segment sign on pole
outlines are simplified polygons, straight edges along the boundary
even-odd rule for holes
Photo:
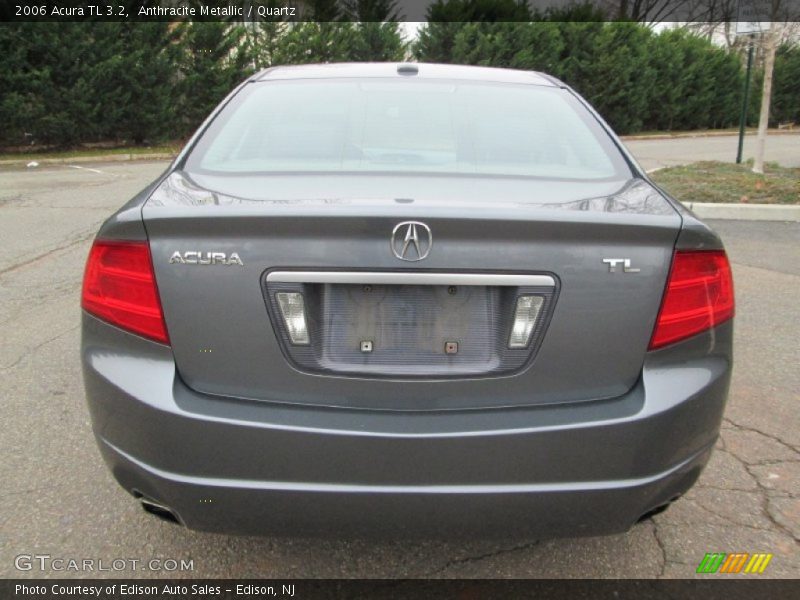
[[[737,36],[746,35],[752,35],[759,34],[763,31],[766,31],[770,29],[770,22],[749,22],[737,21],[735,32]]]
[[[773,0],[739,0],[737,6],[736,35],[750,35],[759,34],[765,31],[769,31],[771,26],[773,4]]]

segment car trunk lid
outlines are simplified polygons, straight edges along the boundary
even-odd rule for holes
[[[512,178],[382,175],[208,177],[176,172],[166,179],[143,208],[163,309],[180,377],[196,391],[259,400],[346,407],[409,410],[475,408],[579,401],[620,395],[632,387],[638,378],[657,313],[681,219],[671,205],[645,181],[573,182]],[[274,293],[299,289],[308,298],[307,315],[325,342],[307,351],[289,343]],[[517,298],[526,293],[545,298],[531,345],[509,359],[508,339]],[[400,260],[392,248],[394,228],[408,221],[429,227],[433,242],[424,261]],[[532,281],[516,280],[500,285],[490,279],[458,279],[462,276],[494,275],[547,277],[553,285],[528,285]],[[340,277],[319,282],[319,276],[288,282],[269,278],[271,273],[338,273]],[[437,278],[425,283],[401,277],[428,273]],[[362,352],[361,341],[372,341],[372,352]],[[458,343],[457,352],[448,355],[447,342]],[[367,273],[393,275],[388,280]]]

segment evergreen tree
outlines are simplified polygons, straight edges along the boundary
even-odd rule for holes
[[[536,20],[545,20],[553,22],[602,22],[606,20],[606,13],[591,0],[586,0],[581,3],[574,3],[563,6],[557,5],[549,7],[541,14],[536,15]]]
[[[775,125],[785,122],[793,122],[800,126],[800,45],[784,45],[777,51],[773,84],[774,88],[771,111],[772,118]]]
[[[0,51],[3,57],[0,78],[0,114],[3,118],[2,138],[6,143],[19,144],[31,141],[42,144],[71,145],[93,135],[96,126],[91,119],[91,87],[88,81],[96,56],[90,42],[91,24],[77,23],[64,23],[54,28],[50,23],[31,23],[4,24],[0,36]]]
[[[272,64],[305,64],[335,62],[343,62],[351,60],[351,52],[354,46],[356,38],[356,28],[354,23],[343,21],[335,22],[303,22],[287,25],[274,54]]]
[[[15,27],[8,23],[1,23],[0,28],[0,54],[3,58],[0,62],[0,121],[3,125],[0,129],[0,144],[13,145],[21,145],[34,142],[26,134],[31,134],[35,119],[38,119],[44,110],[40,99],[32,93],[32,81],[36,74],[32,72],[29,57],[29,51],[31,40],[31,29],[30,24],[25,23]]]
[[[497,23],[469,23],[456,35],[453,53],[453,62],[461,64],[472,64],[552,72],[563,48],[563,42],[556,24],[545,22],[501,22]]]
[[[672,130],[678,128],[680,124],[678,120],[678,108],[683,96],[687,93],[684,80],[684,72],[686,61],[684,46],[686,34],[683,30],[675,29],[663,31],[649,40],[648,59],[656,75],[656,83],[654,91],[655,101],[650,101],[645,121],[645,128],[653,130]]]
[[[508,66],[514,68],[540,71],[557,76],[560,57],[564,51],[565,43],[561,34],[558,24],[545,21],[535,21],[528,24],[517,24],[517,31],[512,31],[510,40],[516,39],[519,46]]]
[[[345,18],[343,6],[340,0],[304,0],[305,12],[305,16],[310,20],[321,22],[331,22],[341,20]]]
[[[709,120],[710,111],[715,92],[715,78],[709,76],[709,67],[711,66],[709,42],[705,39],[697,36],[686,36],[683,41],[684,60],[682,72],[682,82],[683,92],[681,100],[676,105],[676,118],[681,129],[691,129],[702,128]]]
[[[92,121],[99,128],[98,135],[103,139],[139,143],[173,138],[180,130],[176,125],[174,112],[176,71],[175,66],[179,57],[179,48],[176,35],[168,23],[154,22],[142,23],[109,22],[95,24],[91,41],[93,48],[102,49],[101,57],[89,72],[91,111]]]
[[[398,21],[400,17],[397,12],[396,2],[392,0],[351,0],[345,4],[345,15],[347,19],[355,22],[354,44],[349,53],[349,59],[355,61],[399,61],[404,59],[408,44],[403,40]]]
[[[238,83],[251,74],[248,46],[243,43],[244,29],[241,25],[210,21],[185,23],[180,26],[182,53],[179,63],[181,79],[178,83],[178,92],[180,96],[179,109],[176,116],[180,119],[185,133],[189,133],[198,126],[213,109]]]
[[[732,52],[717,46],[709,45],[708,54],[705,89],[710,90],[710,103],[706,123],[699,126],[706,128],[722,128],[738,125],[741,106],[741,94],[744,78],[744,73],[738,57]]]
[[[533,16],[525,0],[436,0],[427,8],[427,24],[420,29],[417,40],[413,48],[414,56],[420,61],[448,63],[453,62],[453,55],[457,35],[472,22],[493,22],[530,21]]]
[[[618,133],[624,134],[639,131],[643,126],[653,95],[656,77],[653,69],[647,62],[649,39],[652,35],[649,29],[633,23],[608,23],[603,25],[596,37],[592,59],[583,65],[583,78],[577,88]]]
[[[469,25],[467,23],[455,22],[433,22],[429,21],[419,29],[417,38],[412,47],[413,54],[416,59],[423,62],[440,63],[453,63],[453,55],[456,37],[461,30]]]
[[[240,23],[211,21],[180,24],[93,22],[0,24],[0,145],[15,146],[30,143],[68,146],[90,141],[145,142],[188,135],[226,94],[253,69],[276,64],[346,61],[402,61],[407,49],[400,32],[395,0],[311,0],[305,7],[318,21],[289,23],[266,20],[246,31]],[[621,134],[648,129],[690,129],[732,126],[738,121],[743,77],[742,56],[682,30],[665,30],[657,35],[637,23],[600,23],[590,4],[532,14],[524,4],[515,0],[439,0],[429,8],[429,22],[414,45],[414,54],[422,60],[486,65],[545,71],[561,79],[583,94]],[[778,52],[775,68],[773,122],[800,121],[800,47],[786,45]],[[750,103],[750,122],[754,123],[759,110],[757,94]],[[759,71],[753,76],[753,89],[759,89]]]
[[[561,53],[550,74],[564,81],[580,92],[588,86],[587,79],[589,75],[590,66],[596,57],[597,40],[605,25],[599,21],[588,21],[586,22],[557,22],[556,25],[559,31],[562,42],[562,48]]]

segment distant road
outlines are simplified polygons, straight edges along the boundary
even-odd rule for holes
[[[690,137],[683,138],[630,140],[624,143],[645,169],[650,170],[699,161],[712,161],[735,162],[737,151],[738,135],[728,136]],[[786,167],[800,167],[800,132],[796,134],[773,135],[767,138],[766,151],[766,161],[776,162]],[[752,134],[746,136],[743,155],[745,160],[753,157],[755,152],[756,138]]]
[[[699,161],[712,161],[735,162],[738,142],[738,135],[733,134],[659,139],[628,139],[623,142],[647,171]],[[768,162],[776,162],[786,167],[800,167],[800,130],[794,133],[767,136],[766,157]],[[125,162],[119,160],[119,156],[108,157],[114,160],[106,160],[101,155],[96,158],[83,158],[73,163],[70,168],[86,170],[91,163]],[[744,154],[744,161],[754,157],[756,138],[755,134],[748,134],[745,139]],[[0,161],[0,171],[18,169],[29,162],[21,159],[10,165]],[[166,167],[166,156],[151,155],[146,162],[162,162]],[[71,165],[67,158],[62,164]],[[140,162],[144,157],[140,156],[135,162]]]

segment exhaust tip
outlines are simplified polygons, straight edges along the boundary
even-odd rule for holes
[[[141,505],[144,511],[161,519],[167,522],[180,525],[182,524],[176,513],[167,506],[143,495],[134,489],[133,495],[138,498]]]
[[[676,495],[666,502],[651,509],[643,514],[639,518],[636,522],[639,523],[646,521],[668,509],[681,495]]]

